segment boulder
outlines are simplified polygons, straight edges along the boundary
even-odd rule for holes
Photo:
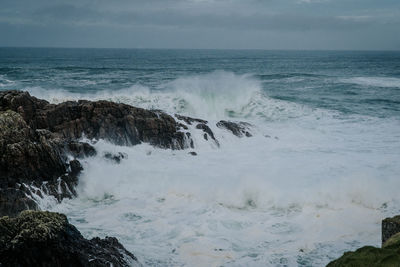
[[[104,239],[96,238],[89,240],[85,239],[77,229],[69,223],[65,215],[57,213],[34,211],[23,211],[16,218],[4,217],[0,218],[0,266],[108,266],[140,266],[135,256],[128,251],[120,244],[116,238],[108,237]]]
[[[124,159],[128,158],[128,155],[125,153],[119,152],[114,154],[110,152],[106,152],[105,154],[104,152],[104,158],[105,158],[113,162],[118,164],[120,163],[122,159]]]
[[[234,122],[222,120],[216,124],[217,127],[229,130],[231,132],[236,136],[239,137],[244,137],[242,136],[250,137],[252,136],[248,129],[251,127],[251,124],[244,122]]]

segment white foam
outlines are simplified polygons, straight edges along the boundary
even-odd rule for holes
[[[0,88],[3,87],[8,87],[14,85],[15,83],[14,81],[7,79],[5,75],[0,75]]]
[[[25,88],[33,95],[39,98],[45,99],[53,103],[58,103],[66,101],[83,99],[92,100],[107,100],[131,105],[148,109],[160,109],[172,114],[176,113],[208,119],[222,119],[226,118],[247,119],[257,118],[268,121],[283,120],[296,117],[311,116],[315,118],[335,115],[334,112],[311,108],[297,104],[270,98],[262,91],[261,82],[250,75],[237,75],[229,72],[218,71],[207,74],[183,77],[159,86],[157,90],[137,84],[125,89],[79,93],[58,89],[49,90],[38,87],[31,87]]]
[[[382,87],[389,87],[400,88],[400,78],[384,77],[354,77],[356,78],[343,79],[342,81],[346,83],[352,83],[361,85],[365,86]]]
[[[72,222],[88,237],[114,235],[145,264],[167,266],[280,266],[322,266],[345,251],[364,245],[380,245],[380,219],[397,213],[400,164],[400,124],[398,119],[385,119],[357,116],[346,116],[330,111],[310,108],[289,102],[272,99],[262,93],[259,81],[249,76],[222,72],[186,77],[162,85],[159,91],[139,85],[116,91],[106,91],[93,94],[74,94],[60,90],[50,91],[39,88],[29,88],[30,93],[53,102],[81,99],[106,99],[142,107],[161,109],[171,114],[176,112],[207,119],[220,144],[220,148],[204,140],[199,130],[189,128],[195,140],[196,156],[188,155],[189,150],[177,151],[158,149],[145,144],[132,147],[120,147],[101,141],[95,144],[98,156],[83,160],[84,171],[80,179],[77,199],[63,201],[61,205],[52,206],[53,210],[66,213]],[[214,123],[223,118],[244,120],[256,125],[253,137],[239,139],[225,130],[216,127]],[[119,164],[115,164],[101,157],[106,152],[123,152],[129,156]]]
[[[324,117],[319,121],[310,121],[299,118],[292,119],[291,123],[277,121],[258,126],[258,131],[253,138],[236,138],[226,131],[215,127],[215,121],[210,120],[210,125],[221,144],[220,148],[208,145],[194,132],[197,156],[188,155],[188,151],[175,151],[158,149],[145,144],[133,147],[119,147],[100,140],[95,146],[99,155],[84,162],[84,173],[80,179],[78,199],[65,201],[54,209],[68,214],[74,224],[88,236],[115,235],[147,265],[186,266],[274,266],[282,264],[297,266],[303,259],[305,267],[311,265],[322,266],[345,250],[354,249],[362,245],[380,245],[380,219],[397,211],[400,168],[398,162],[400,145],[395,133],[400,127],[392,122],[345,121]],[[119,164],[114,164],[101,157],[106,152],[124,152],[129,156]],[[263,137],[267,132],[272,138]]]

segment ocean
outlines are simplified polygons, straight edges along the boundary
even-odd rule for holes
[[[381,246],[380,222],[383,218],[400,214],[400,58],[400,52],[212,50],[81,49],[29,48],[0,48],[0,90],[19,89],[54,103],[80,99],[97,100],[104,99],[144,108],[162,110],[173,116],[177,113],[207,120],[220,144],[205,141],[198,131],[193,133],[195,149],[177,150],[162,149],[143,144],[131,147],[117,146],[102,140],[93,143],[99,154],[81,161],[84,168],[78,186],[78,197],[60,202],[46,195],[39,201],[42,209],[65,213],[71,222],[88,238],[114,236],[146,266],[322,266],[346,252],[365,245]],[[239,138],[215,126],[220,119],[250,123],[252,137]],[[124,152],[128,157],[116,165],[102,156],[108,152]],[[189,155],[194,150],[198,156]]]

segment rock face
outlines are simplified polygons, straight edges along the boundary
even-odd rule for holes
[[[369,266],[372,267],[386,267],[400,266],[400,229],[399,225],[400,221],[400,215],[392,218],[387,218],[382,221],[382,248],[378,248],[370,246],[366,246],[359,249],[354,252],[345,252],[343,256],[327,265],[327,267],[346,267],[344,266],[359,267]]]
[[[235,135],[239,137],[244,137],[242,136],[250,137],[252,136],[248,129],[249,129],[251,125],[249,123],[243,122],[234,122],[221,120],[215,125],[220,128],[224,128],[230,131]]]
[[[382,244],[383,244],[390,238],[396,234],[400,232],[400,216],[396,216],[392,218],[387,218],[382,221]]]
[[[47,194],[52,195],[59,200],[76,195],[74,189],[78,181],[78,177],[82,168],[78,159],[96,154],[95,150],[90,144],[77,140],[84,136],[90,139],[104,139],[119,145],[134,145],[144,142],[163,148],[182,149],[193,143],[189,135],[180,131],[182,124],[178,123],[170,116],[159,111],[151,111],[130,106],[106,101],[80,101],[76,102],[70,101],[55,105],[31,96],[27,92],[17,91],[0,91],[0,216],[7,215],[13,216],[25,209],[31,209],[36,207],[34,199],[43,191]],[[123,157],[112,158],[117,162]]]
[[[85,239],[73,225],[69,224],[65,215],[56,213],[33,211],[25,211],[15,218],[4,217],[0,218],[0,266],[106,266],[140,266],[135,256],[123,248],[116,238],[108,237],[104,239],[96,238],[89,240]]]
[[[35,204],[31,195],[33,187],[40,188],[45,184],[46,189],[48,193],[60,199],[74,195],[74,187],[77,183],[77,177],[81,169],[79,161],[69,161],[62,149],[64,142],[57,138],[52,139],[47,136],[49,133],[42,131],[35,131],[30,128],[20,114],[9,110],[0,113],[0,216],[7,215],[17,215],[21,210],[35,208]]]
[[[70,101],[55,105],[31,96],[27,92],[17,91],[0,91],[0,216],[8,215],[0,219],[0,266],[125,266],[138,264],[135,257],[123,248],[115,238],[108,237],[104,239],[94,238],[90,240],[85,240],[73,225],[69,224],[65,216],[61,214],[35,211],[23,211],[38,209],[36,200],[45,194],[54,196],[58,200],[76,195],[75,188],[82,168],[79,159],[96,155],[96,151],[90,144],[78,140],[84,137],[93,140],[104,139],[118,145],[135,145],[144,142],[158,147],[175,149],[194,148],[194,143],[188,130],[190,125],[195,124],[193,128],[202,131],[205,140],[211,140],[219,146],[219,142],[205,120],[176,115],[177,121],[172,117],[160,111],[152,111],[107,101]],[[237,136],[249,135],[244,124],[237,124],[230,122],[221,122],[217,127],[224,127]],[[105,153],[104,157],[116,163],[128,156],[122,153],[117,154]],[[192,156],[197,152],[190,152]]]
[[[143,142],[164,148],[183,149],[185,136],[182,132],[178,131],[180,127],[178,123],[170,116],[164,113],[157,111],[151,111],[122,104],[105,101],[99,101],[93,102],[84,100],[76,102],[70,101],[55,105],[31,96],[27,92],[15,91],[5,91],[0,93],[0,111],[11,110],[19,113],[27,123],[33,130],[40,129],[45,129],[55,134],[60,137],[67,139],[75,140],[82,137],[83,135],[90,139],[104,139],[119,145],[134,145]]]

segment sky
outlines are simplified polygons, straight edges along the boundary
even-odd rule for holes
[[[133,48],[243,49],[358,50],[400,50],[400,0],[0,0],[0,46],[51,47]]]

